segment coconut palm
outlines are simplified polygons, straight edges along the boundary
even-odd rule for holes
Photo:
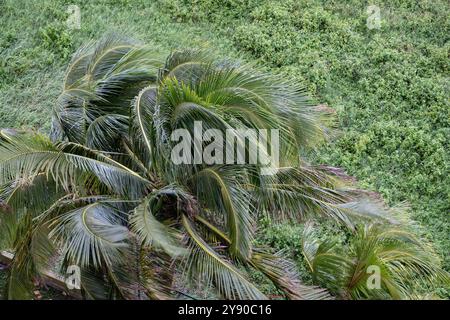
[[[277,220],[301,221],[311,217],[326,217],[353,227],[354,221],[372,215],[378,216],[384,213],[359,202],[361,194],[349,189],[331,169],[309,165],[299,156],[325,139],[328,131],[324,125],[330,115],[315,106],[292,80],[264,73],[246,64],[216,58],[209,52],[202,50],[178,50],[165,57],[154,48],[117,35],[108,35],[99,41],[82,47],[74,56],[66,72],[62,92],[55,107],[50,138],[38,133],[8,130],[1,131],[0,158],[1,239],[3,246],[14,250],[15,256],[11,265],[7,291],[10,298],[29,297],[33,279],[57,257],[63,266],[76,265],[82,269],[82,292],[86,298],[164,299],[173,297],[178,277],[207,288],[214,288],[219,296],[228,299],[262,299],[267,298],[247,276],[255,270],[267,276],[286,297],[292,299],[326,299],[331,297],[325,289],[301,285],[293,264],[269,248],[255,248],[254,240],[258,219],[266,214]],[[170,157],[176,143],[170,138],[177,128],[193,133],[195,121],[201,121],[204,129],[279,129],[281,164],[274,175],[262,175],[262,163],[244,164],[175,164]],[[245,154],[250,150],[244,141],[236,141],[244,145]]]

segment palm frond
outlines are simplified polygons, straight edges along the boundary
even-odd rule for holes
[[[67,190],[77,185],[77,180],[84,178],[88,175],[96,177],[100,182],[104,184],[111,190],[113,190],[120,194],[130,195],[134,197],[143,193],[146,189],[150,182],[135,172],[112,160],[98,153],[92,153],[93,151],[79,145],[69,145],[71,151],[77,151],[82,154],[67,152],[63,152],[61,148],[68,148],[67,144],[55,145],[43,136],[35,134],[27,137],[14,138],[14,141],[7,143],[0,143],[0,184],[4,184],[13,181],[18,181],[32,177],[41,173],[52,177],[55,183]],[[88,152],[98,158],[90,158],[81,152]]]
[[[278,288],[285,294],[287,298],[297,300],[328,300],[333,298],[325,289],[314,286],[307,286],[302,284],[299,279],[299,275],[296,270],[296,266],[290,261],[285,259],[279,254],[270,254],[262,250],[255,250],[249,263],[256,269],[260,271],[270,279],[275,285]]]
[[[105,264],[109,266],[122,262],[127,248],[128,230],[124,225],[120,212],[110,204],[100,202],[96,202],[76,209],[54,218],[50,225],[51,230],[50,237],[63,245],[64,256],[69,260],[83,268],[91,266],[98,268]]]
[[[5,289],[5,293],[9,300],[27,300],[32,299],[33,280],[36,275],[36,270],[31,252],[31,245],[34,229],[31,214],[24,214],[21,218],[16,230],[16,234],[14,246],[15,251],[13,259],[9,267],[10,268]]]
[[[180,81],[187,83],[198,80],[201,76],[203,74],[204,66],[210,64],[213,60],[210,51],[199,49],[186,49],[184,50],[175,50],[168,56],[163,67],[160,72],[159,77],[160,79],[167,78],[176,78]]]
[[[118,145],[117,141],[128,135],[128,119],[125,115],[109,114],[108,115],[100,116],[90,123],[86,131],[86,140],[85,145],[90,148],[105,151],[120,151],[120,144]]]
[[[138,159],[142,162],[145,168],[149,169],[151,168],[156,146],[155,139],[156,139],[154,130],[153,117],[156,110],[156,93],[157,95],[156,87],[151,86],[143,89],[133,101],[131,110],[132,120],[130,127],[130,136],[134,149],[138,150],[137,155]]]
[[[222,256],[217,253],[214,249],[203,240],[195,229],[191,221],[183,214],[182,219],[183,225],[191,241],[191,252],[187,262],[188,274],[192,277],[200,278],[206,285],[211,284],[219,291],[222,296],[228,299],[266,299],[266,297],[234,266]]]
[[[156,219],[155,215],[160,208],[162,199],[161,197],[164,193],[164,191],[160,192],[156,191],[144,199],[142,203],[138,205],[130,216],[130,222],[131,230],[135,232],[141,243],[146,246],[162,250],[171,256],[174,257],[181,255],[185,251],[177,241],[176,231],[168,225],[161,222]]]
[[[141,45],[134,40],[111,32],[95,43],[91,43],[81,48],[74,56],[66,72],[63,91],[59,97],[54,110],[51,136],[54,141],[61,140],[65,137],[74,142],[83,143],[89,127],[96,118],[113,114],[128,115],[130,102],[142,87],[155,82],[159,68],[164,64],[158,51],[153,48]]]
[[[257,202],[261,209],[269,213],[275,220],[303,220],[320,216],[329,217],[345,225],[351,229],[359,222],[374,220],[396,223],[395,212],[384,205],[381,201],[370,198],[348,187],[335,177],[331,176],[325,171],[309,166],[304,165],[297,167],[288,167],[280,168],[275,176],[261,176],[256,189],[257,195]]]
[[[245,182],[245,171],[241,171],[234,167],[220,166],[218,167],[208,167],[198,172],[194,177],[194,192],[200,201],[204,203],[211,211],[223,214],[231,243],[229,249],[232,255],[245,261],[250,257],[252,248],[252,243],[255,226],[254,225],[254,209],[250,201],[250,195],[246,190],[244,186]],[[236,175],[240,176],[238,179]]]
[[[347,257],[334,251],[335,242],[329,241],[322,241],[318,240],[317,235],[314,230],[313,225],[309,220],[305,225],[302,237],[302,252],[309,270],[312,276],[314,283],[325,286],[333,292],[338,293],[346,286],[349,277],[348,273],[350,261]]]

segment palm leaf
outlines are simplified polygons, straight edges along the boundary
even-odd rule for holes
[[[146,187],[150,182],[135,172],[112,160],[98,153],[92,153],[92,151],[78,145],[54,145],[49,140],[42,136],[38,135],[33,135],[29,137],[16,138],[12,143],[0,143],[0,185],[16,180],[29,178],[41,173],[51,176],[56,183],[62,186],[67,190],[77,185],[77,179],[86,178],[83,174],[94,176],[111,190],[113,190],[120,194],[130,195],[135,197],[145,191]],[[67,147],[80,153],[63,152],[61,149]],[[83,152],[89,152],[94,158],[83,155]]]
[[[191,221],[183,214],[182,222],[185,229],[191,240],[191,253],[187,261],[188,273],[193,276],[198,277],[206,284],[213,284],[217,289],[221,295],[228,299],[267,299],[253,284],[249,282],[239,270],[221,256],[203,240],[193,226]]]
[[[50,236],[63,245],[64,254],[68,260],[73,262],[81,267],[85,267],[92,266],[97,268],[105,264],[109,266],[122,262],[127,249],[128,229],[122,224],[120,212],[110,204],[98,202],[75,209],[55,218],[50,225],[52,230]]]
[[[284,292],[287,298],[298,300],[328,300],[333,298],[325,289],[314,286],[306,286],[301,283],[299,279],[299,275],[296,270],[296,266],[291,262],[282,257],[282,255],[278,254],[273,255],[261,250],[255,250],[250,261],[250,264],[269,278],[275,285],[278,288]]]
[[[244,187],[244,182],[236,178],[238,174],[243,180],[245,177],[244,172],[239,173],[238,168],[234,167],[220,166],[222,167],[209,167],[202,170],[195,175],[194,185],[195,191],[199,200],[203,201],[207,208],[214,212],[223,213],[226,217],[225,221],[231,242],[230,247],[231,254],[245,261],[250,257],[252,248],[251,243],[253,239],[254,229],[254,216],[252,204],[250,202],[250,196]]]
[[[133,213],[130,216],[130,222],[131,230],[135,232],[140,241],[143,245],[158,249],[161,249],[171,256],[175,257],[183,254],[184,250],[176,241],[176,233],[174,229],[157,220],[155,216],[158,209],[158,201],[164,192],[156,191],[144,199],[142,203],[135,208]]]

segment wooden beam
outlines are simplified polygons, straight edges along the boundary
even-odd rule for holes
[[[42,279],[44,284],[55,289],[59,291],[65,292],[67,294],[71,297],[77,299],[82,299],[81,291],[78,289],[68,289],[65,281],[64,277],[52,271],[47,270],[42,273]],[[6,251],[0,251],[0,263],[7,265],[11,263],[14,257],[13,253]]]
[[[14,255],[11,253],[7,251],[0,251],[0,263],[5,264],[9,264],[13,259]]]

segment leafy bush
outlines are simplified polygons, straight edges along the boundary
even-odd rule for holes
[[[58,54],[63,58],[67,58],[71,52],[72,43],[71,38],[67,29],[62,23],[57,23],[55,24],[51,24],[40,30],[40,32],[44,47]]]

